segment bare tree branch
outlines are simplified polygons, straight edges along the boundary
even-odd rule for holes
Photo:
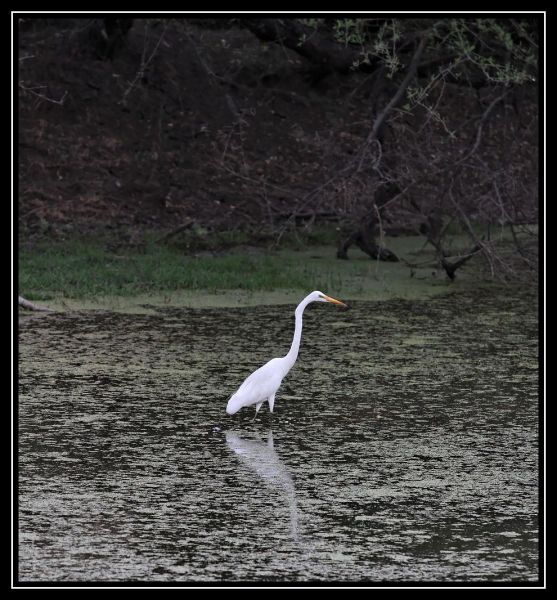
[[[400,84],[397,90],[391,99],[385,107],[379,114],[374,123],[371,131],[366,140],[367,145],[373,140],[378,138],[382,127],[387,117],[396,106],[401,102],[408,87],[415,75],[419,61],[427,41],[427,32],[422,37],[409,65],[406,75]]]

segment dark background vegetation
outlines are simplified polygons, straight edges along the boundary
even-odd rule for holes
[[[385,242],[385,235],[420,234],[433,249],[449,278],[471,257],[483,257],[493,274],[508,277],[537,271],[539,99],[538,74],[539,20],[527,15],[477,19],[434,16],[427,18],[234,18],[133,19],[129,18],[17,18],[19,115],[19,229],[22,242],[109,231],[118,245],[139,243],[145,231],[158,231],[163,244],[187,232],[210,238],[222,232],[239,232],[252,243],[279,244],[285,233],[295,230],[307,233],[324,226],[333,232],[338,258],[346,258],[353,243],[376,259],[398,260]],[[446,236],[457,229],[467,236],[466,250],[453,257],[447,248]],[[503,253],[494,242],[494,232],[504,226],[510,244]]]

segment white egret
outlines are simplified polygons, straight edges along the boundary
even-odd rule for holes
[[[293,366],[297,359],[301,339],[302,327],[302,316],[306,306],[313,302],[327,302],[346,307],[344,303],[328,296],[319,291],[314,291],[301,301],[295,311],[295,331],[290,351],[284,357],[272,359],[247,377],[235,394],[232,395],[227,404],[226,412],[231,416],[244,407],[255,405],[256,415],[264,402],[268,400],[270,412],[273,412],[275,395],[283,379]]]

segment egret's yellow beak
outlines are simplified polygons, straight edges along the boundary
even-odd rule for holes
[[[324,295],[325,300],[336,305],[342,306],[348,308],[346,304],[340,301],[328,296]]]

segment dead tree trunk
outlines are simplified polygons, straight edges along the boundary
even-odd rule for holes
[[[448,276],[453,281],[456,277],[456,271],[462,266],[471,258],[483,249],[480,243],[475,244],[470,250],[463,255],[456,257],[456,260],[449,261],[450,254],[445,249],[442,242],[442,227],[443,223],[440,215],[429,215],[420,228],[420,232],[425,236],[428,242],[436,249],[439,261]]]
[[[374,196],[374,207],[368,211],[358,226],[352,226],[347,235],[341,239],[339,245],[337,253],[337,258],[342,259],[348,259],[348,249],[355,244],[364,252],[374,259],[395,262],[399,260],[396,255],[385,247],[379,245],[376,241],[378,230],[381,226],[380,221],[380,216],[384,205],[392,198],[400,193],[400,188],[395,184],[385,184],[378,189]]]
[[[375,240],[377,228],[381,226],[380,219],[382,210],[388,201],[401,193],[400,187],[395,183],[390,182],[381,185],[374,195],[374,201],[362,223],[343,240],[341,240],[337,254],[337,258],[348,259],[347,250],[354,242],[366,253],[375,259],[390,261],[398,261],[398,257],[387,249],[378,245]],[[365,155],[365,149],[375,142],[383,146],[385,125],[388,115],[403,101],[407,89],[416,74],[417,68],[427,40],[427,35],[422,35],[409,65],[405,76],[389,101],[377,115],[363,148],[358,169],[362,167]]]

